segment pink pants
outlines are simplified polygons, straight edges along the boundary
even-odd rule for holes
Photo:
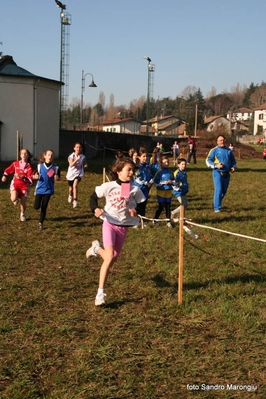
[[[120,253],[122,249],[127,233],[128,229],[128,227],[120,226],[115,225],[108,222],[109,221],[104,221],[103,224],[102,230],[103,244],[105,249],[108,246],[113,246],[114,250],[114,256],[117,257]]]

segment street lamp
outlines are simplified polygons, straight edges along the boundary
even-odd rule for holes
[[[92,74],[90,73],[88,73],[84,74],[84,70],[82,70],[82,74],[81,89],[81,94],[80,111],[80,130],[81,130],[83,122],[83,93],[85,90],[85,78],[87,75],[91,75],[92,79],[90,85],[87,87],[97,87],[97,86],[94,82],[94,78]]]
[[[152,72],[154,72],[155,68],[155,67],[151,62],[152,60],[147,56],[142,57],[148,61],[148,83],[147,96],[146,115],[146,121],[147,119],[146,126],[146,133],[148,136],[149,132],[149,127],[148,123],[149,117],[150,99],[152,95],[153,83],[152,76]]]

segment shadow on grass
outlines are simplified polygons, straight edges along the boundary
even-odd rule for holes
[[[71,220],[74,223],[76,220],[81,219],[91,219],[95,217],[91,214],[87,213],[83,215],[75,215],[75,214],[68,216],[63,216],[52,218],[49,219],[58,222],[62,222],[67,220]]]
[[[205,288],[213,284],[234,284],[239,282],[244,284],[252,282],[261,283],[265,280],[266,274],[243,274],[243,275],[227,277],[224,279],[218,279],[208,280],[207,282],[203,282],[195,281],[183,284],[183,290],[193,290],[201,288]],[[175,294],[178,290],[178,285],[176,282],[172,284],[165,279],[162,275],[156,274],[152,279],[155,283],[157,288],[167,288],[172,287]]]
[[[210,280],[207,282],[196,282],[184,283],[184,289],[189,290],[197,289],[200,288],[204,288],[212,284],[232,284],[240,282],[241,283],[248,283],[252,282],[261,283],[265,280],[266,276],[265,274],[243,274],[243,275],[227,277],[224,279],[216,279]],[[176,290],[177,288],[177,284],[175,284]]]
[[[103,306],[101,306],[101,308],[106,309],[118,309],[124,305],[125,305],[126,301],[127,303],[128,301],[121,300],[119,301],[115,301],[108,303]]]
[[[152,279],[154,282],[156,286],[156,287],[161,288],[165,288],[170,287],[173,285],[167,281],[162,275],[158,274],[156,274]]]

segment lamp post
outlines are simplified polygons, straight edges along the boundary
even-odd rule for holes
[[[80,130],[81,130],[83,122],[83,94],[85,90],[85,78],[87,75],[91,75],[92,79],[90,85],[87,87],[97,87],[97,85],[95,84],[93,75],[90,73],[88,73],[84,74],[84,70],[82,70],[82,74],[81,89],[81,93],[80,110]]]
[[[152,75],[153,71],[154,73],[155,68],[153,64],[151,64],[151,62],[152,60],[147,56],[142,57],[148,61],[148,83],[147,96],[146,115],[146,121],[147,119],[146,128],[146,133],[148,136],[149,132],[149,127],[148,123],[150,110],[150,99],[152,95],[153,84]]]

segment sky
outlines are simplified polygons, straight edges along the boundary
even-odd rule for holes
[[[88,74],[85,79],[86,86],[83,96],[84,105],[95,105],[98,101],[100,91],[104,93],[106,106],[110,100],[110,94],[114,95],[115,106],[128,105],[131,101],[147,95],[148,77],[148,62],[142,57],[149,56],[155,66],[153,93],[154,99],[181,96],[186,86],[194,86],[201,89],[203,95],[207,96],[214,86],[217,94],[230,90],[238,84],[247,87],[252,83],[259,84],[266,79],[265,22],[265,0],[259,0],[153,0],[65,0],[66,10],[71,16],[69,70],[69,104],[80,102],[82,70]],[[1,3],[0,48],[4,55],[11,55],[17,65],[36,75],[55,80],[60,80],[60,56],[61,34],[60,11],[54,0],[9,0]],[[97,88],[89,88],[91,77],[89,73],[93,75]]]

